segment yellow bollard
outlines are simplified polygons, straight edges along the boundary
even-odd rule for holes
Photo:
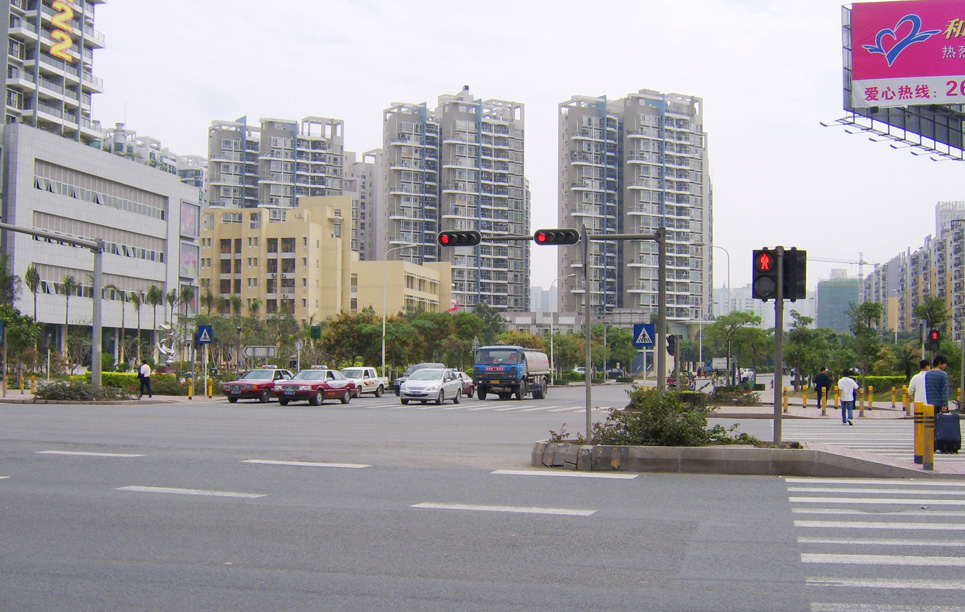
[[[20,392],[22,394],[24,393],[25,389],[25,379],[21,376],[19,380]]]
[[[784,387],[783,404],[783,412],[786,413],[788,412],[788,387]]]
[[[194,388],[193,381],[193,377],[192,377],[188,379],[188,399],[191,400],[193,399]]]
[[[916,402],[913,406],[914,438],[914,463],[918,464],[922,464],[923,460],[924,422],[924,404],[921,402]]]
[[[922,465],[924,470],[933,471],[934,467],[935,407],[926,404],[924,407],[923,442],[923,460]]]
[[[30,389],[32,394],[35,393],[35,376],[31,374],[30,383]]]
[[[874,387],[869,385],[867,398],[868,400],[868,409],[873,411],[874,405],[873,407],[874,397]]]
[[[818,402],[821,409],[821,416],[827,416],[827,411],[826,411],[828,396],[829,389],[824,387],[824,392],[823,394],[819,392],[818,397]]]
[[[213,379],[209,378],[207,382],[208,382],[207,392],[207,396],[209,399],[213,397]]]
[[[836,386],[834,388],[834,407],[836,411],[839,407],[840,393],[840,389]]]
[[[908,394],[906,389],[903,393],[902,401],[903,407],[903,411],[907,414],[909,411],[910,401],[910,397]]]
[[[891,397],[892,409],[896,409],[896,404],[897,392],[896,387],[893,386],[891,390]]]
[[[802,399],[802,406],[803,408],[807,408],[807,391],[806,388],[803,392]]]
[[[858,395],[860,399],[859,404],[859,415],[857,416],[864,417],[865,399],[864,389],[858,389]]]

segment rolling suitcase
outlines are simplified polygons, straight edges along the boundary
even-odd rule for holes
[[[957,413],[936,413],[935,430],[935,451],[942,453],[958,453],[961,447],[960,415]]]

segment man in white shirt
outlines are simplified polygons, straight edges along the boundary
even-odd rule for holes
[[[909,383],[908,392],[914,403],[927,403],[925,384],[925,376],[930,368],[930,362],[924,359],[919,362],[920,372],[914,375]]]
[[[840,392],[842,419],[843,423],[849,425],[853,425],[853,412],[855,401],[855,393],[859,386],[856,381],[852,378],[852,370],[846,369],[837,384]]]
[[[139,399],[141,398],[146,391],[149,397],[153,397],[151,386],[151,367],[143,360],[138,372],[140,382]]]

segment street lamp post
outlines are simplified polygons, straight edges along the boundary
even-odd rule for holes
[[[555,385],[555,372],[554,349],[554,329],[555,311],[550,313],[551,315],[550,336],[551,352],[550,356],[551,376],[551,385]],[[571,278],[577,275],[574,273],[563,277],[559,277],[553,280],[550,286],[550,293],[552,293],[553,285],[562,279]],[[557,305],[559,303],[557,299]]]
[[[385,345],[386,339],[386,317],[387,305],[386,301],[387,271],[388,255],[393,251],[416,247],[419,245],[403,245],[390,248],[385,252],[383,263],[383,288],[382,295],[383,299],[382,320],[381,345],[381,375],[386,376],[386,349]]]

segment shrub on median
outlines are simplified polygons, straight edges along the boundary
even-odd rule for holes
[[[124,389],[105,386],[98,388],[87,382],[71,381],[54,382],[40,386],[35,393],[35,398],[50,401],[69,401],[84,402],[134,399],[132,395]]]

